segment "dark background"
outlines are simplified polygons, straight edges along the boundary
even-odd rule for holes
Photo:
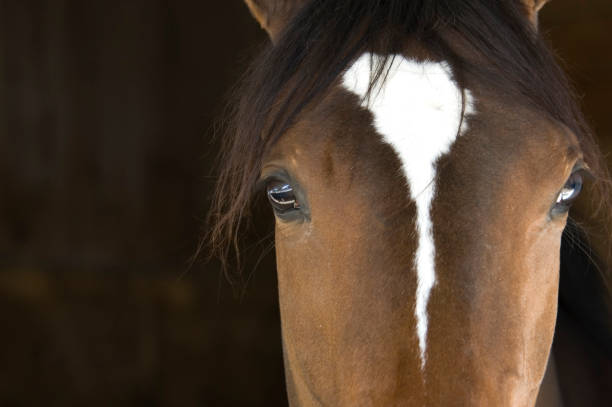
[[[202,230],[214,177],[213,163],[219,145],[210,139],[230,89],[266,38],[241,1],[167,0],[0,0],[0,405],[186,405],[269,406],[285,404],[276,285],[272,256],[265,257],[244,295],[239,298],[221,276],[218,263],[200,261],[187,270]],[[610,153],[612,124],[609,101],[612,97],[612,3],[608,0],[555,0],[543,11],[541,27],[567,65],[583,99],[586,113]],[[248,242],[253,252],[263,249],[272,220],[265,216],[257,221],[266,226]]]

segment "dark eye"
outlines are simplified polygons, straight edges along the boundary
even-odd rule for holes
[[[570,177],[561,191],[558,196],[556,203],[555,208],[560,211],[567,211],[577,198],[582,190],[583,182],[583,178],[580,172],[574,172]]]
[[[283,214],[289,211],[300,209],[300,205],[296,198],[293,187],[291,185],[284,182],[279,182],[275,181],[268,184],[267,189],[267,195],[270,202],[276,212],[280,214]]]

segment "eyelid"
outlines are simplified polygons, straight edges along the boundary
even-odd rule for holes
[[[591,181],[595,179],[596,177],[594,173],[588,165],[587,163],[582,160],[579,160],[574,166],[570,175],[570,176],[576,173],[580,173],[583,177],[586,180]]]
[[[284,168],[273,165],[266,165],[261,171],[261,173],[255,185],[255,191],[258,192],[264,191],[270,182],[275,181],[284,182],[288,184],[293,184],[292,179]]]
[[[585,171],[589,173],[591,173],[591,170],[587,163],[582,159],[580,159],[576,161],[572,170],[572,173],[580,171]]]

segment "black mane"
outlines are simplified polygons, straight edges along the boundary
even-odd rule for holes
[[[259,174],[263,154],[284,132],[308,104],[323,95],[355,58],[367,51],[389,56],[403,49],[408,39],[417,40],[437,58],[447,60],[458,77],[468,74],[489,86],[497,88],[565,125],[579,137],[587,163],[601,179],[607,179],[606,166],[576,103],[566,77],[551,52],[532,27],[520,0],[312,0],[292,20],[275,45],[268,47],[252,65],[236,94],[221,156],[222,167],[211,212],[212,227],[208,235],[213,247],[224,261],[230,249],[238,250],[238,240],[242,222],[247,216]],[[478,66],[462,58],[454,52],[447,38],[461,38],[484,63]],[[372,73],[373,85],[384,78],[385,61]],[[606,183],[601,182],[602,196]]]

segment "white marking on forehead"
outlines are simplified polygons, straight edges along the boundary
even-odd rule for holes
[[[417,275],[416,305],[415,309],[422,370],[425,366],[428,322],[427,307],[431,291],[436,282],[435,267],[435,249],[431,216],[431,206],[436,190],[436,173],[435,164],[440,157],[448,153],[458,134],[461,125],[461,134],[468,129],[462,117],[463,106],[462,93],[453,80],[450,66],[443,62],[419,62],[396,55],[383,87],[372,90],[370,100],[365,100],[371,76],[372,66],[380,56],[364,54],[348,69],[343,78],[343,86],[363,99],[362,105],[372,111],[376,129],[399,156],[412,198],[416,202],[417,216],[418,245],[415,262]],[[472,96],[466,89],[465,96],[465,115],[474,113]]]

